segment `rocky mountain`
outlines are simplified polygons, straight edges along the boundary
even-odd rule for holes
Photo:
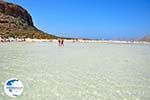
[[[11,37],[24,38],[33,38],[44,39],[57,38],[56,36],[52,35],[50,35],[41,31],[34,26],[31,15],[29,14],[27,10],[26,10],[20,6],[16,4],[10,3],[4,1],[0,1],[0,37],[5,38]]]
[[[142,38],[141,41],[145,41],[150,42],[150,34],[148,34]]]

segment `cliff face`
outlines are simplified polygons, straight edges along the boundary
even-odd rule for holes
[[[24,37],[28,38],[26,37],[33,38],[57,38],[55,37],[56,36],[50,35],[39,30],[35,27],[32,21],[32,17],[31,16],[27,11],[28,10],[26,10],[20,6],[16,4],[6,2],[2,1],[0,1],[0,36],[3,37],[7,38],[8,37]]]
[[[27,22],[27,24],[33,26],[33,25],[32,19],[29,13],[24,9],[20,6],[15,4],[8,3],[4,2],[0,2],[0,12],[6,15],[10,15],[11,16],[16,17]]]

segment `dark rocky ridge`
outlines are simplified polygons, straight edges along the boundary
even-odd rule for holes
[[[32,17],[31,16],[27,11],[28,10],[26,10],[20,6],[16,4],[10,3],[4,1],[0,1],[0,37],[4,38],[11,37],[17,37],[22,38],[20,37],[28,38],[26,37],[33,38],[37,38],[41,39],[42,37],[42,39],[46,38],[50,39],[51,38],[57,38],[56,36],[50,35],[39,30],[35,27],[32,21]]]
[[[26,21],[28,24],[29,25],[33,26],[33,24],[32,19],[30,15],[27,11],[28,10],[23,9],[21,6],[14,4],[4,2],[0,2],[0,12],[5,14],[8,15],[15,17],[17,17],[21,19]]]

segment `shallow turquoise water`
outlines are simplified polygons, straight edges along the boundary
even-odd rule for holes
[[[56,43],[0,43],[0,100],[63,100],[150,100],[150,45],[126,44],[113,44],[91,43],[66,43],[64,47],[58,47]],[[17,78],[21,80],[24,86],[24,90],[21,96],[14,98],[9,97],[5,94],[3,89],[5,81],[10,78]]]

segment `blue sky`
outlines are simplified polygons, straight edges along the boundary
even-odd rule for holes
[[[120,38],[123,39],[140,37],[150,33],[150,0],[35,0],[37,1],[31,0],[8,0],[8,1],[19,4],[20,5],[27,9],[32,16],[34,24],[40,29],[48,33],[51,33],[59,36],[74,37],[94,38],[101,39],[116,39]]]

